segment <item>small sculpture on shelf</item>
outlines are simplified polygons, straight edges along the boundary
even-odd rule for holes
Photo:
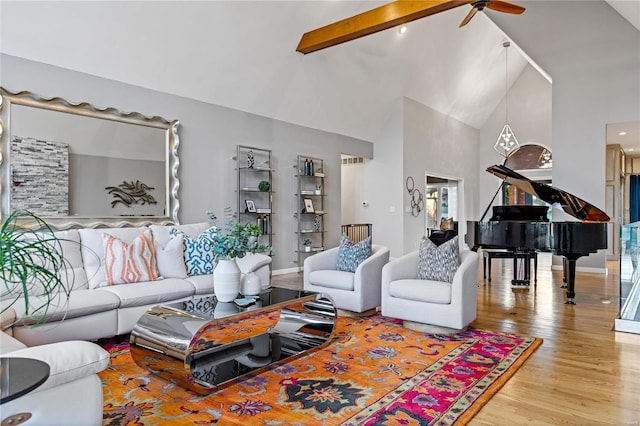
[[[320,230],[320,216],[315,216],[314,221],[314,230],[315,232],[319,232]]]
[[[268,214],[263,216],[258,216],[257,221],[257,225],[263,235],[268,235],[269,233],[269,218]]]
[[[313,160],[307,159],[306,159],[304,163],[303,171],[303,175],[308,176],[313,176],[314,172],[314,165]]]
[[[250,149],[247,153],[247,167],[250,168],[254,168],[255,162],[255,156],[253,151],[251,150]]]

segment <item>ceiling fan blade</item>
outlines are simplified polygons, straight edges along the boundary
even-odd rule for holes
[[[466,16],[460,24],[459,27],[460,28],[464,26],[469,23],[469,22],[475,15],[478,11],[479,10],[475,7],[473,7]]]
[[[521,6],[517,4],[502,0],[491,0],[486,7],[493,10],[506,13],[515,14],[521,14],[525,11],[525,7]]]
[[[399,0],[305,33],[302,37],[296,49],[298,51],[305,54],[333,46],[416,20],[470,3],[474,0],[448,0],[413,1]]]

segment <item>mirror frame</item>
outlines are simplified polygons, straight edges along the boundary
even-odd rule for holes
[[[103,227],[142,226],[150,224],[179,224],[178,213],[180,204],[178,199],[179,181],[178,173],[179,163],[178,150],[180,142],[178,132],[179,120],[169,121],[158,116],[149,117],[136,112],[123,112],[111,107],[99,108],[85,102],[74,104],[60,97],[44,98],[28,91],[12,92],[0,86],[0,214],[3,222],[11,214],[10,197],[10,190],[7,186],[7,182],[11,182],[10,175],[11,147],[11,104],[21,105],[125,123],[161,129],[165,129],[165,166],[165,210],[168,214],[161,216],[41,216],[52,228],[61,230],[82,227],[96,228]]]

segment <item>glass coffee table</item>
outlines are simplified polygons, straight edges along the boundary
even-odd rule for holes
[[[150,309],[141,317],[131,332],[130,343],[132,357],[137,364],[157,375],[199,393],[206,394],[237,381],[250,372],[256,373],[284,360],[290,360],[328,344],[333,338],[337,313],[332,300],[327,295],[277,288],[272,288],[252,298],[237,299],[233,302],[219,302],[213,297],[194,298],[181,302],[157,306]]]

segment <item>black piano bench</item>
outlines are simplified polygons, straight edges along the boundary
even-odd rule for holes
[[[514,281],[517,276],[517,272],[515,263],[518,257],[522,256],[519,252],[517,257],[515,251],[506,249],[482,249],[483,255],[483,279],[491,283],[491,261],[495,258],[503,258],[514,259]],[[537,282],[537,252],[533,251],[527,253],[527,260],[533,260],[534,265],[533,269],[534,273],[534,282]],[[525,277],[528,281],[529,276]],[[487,268],[487,263],[488,265],[488,271]]]

